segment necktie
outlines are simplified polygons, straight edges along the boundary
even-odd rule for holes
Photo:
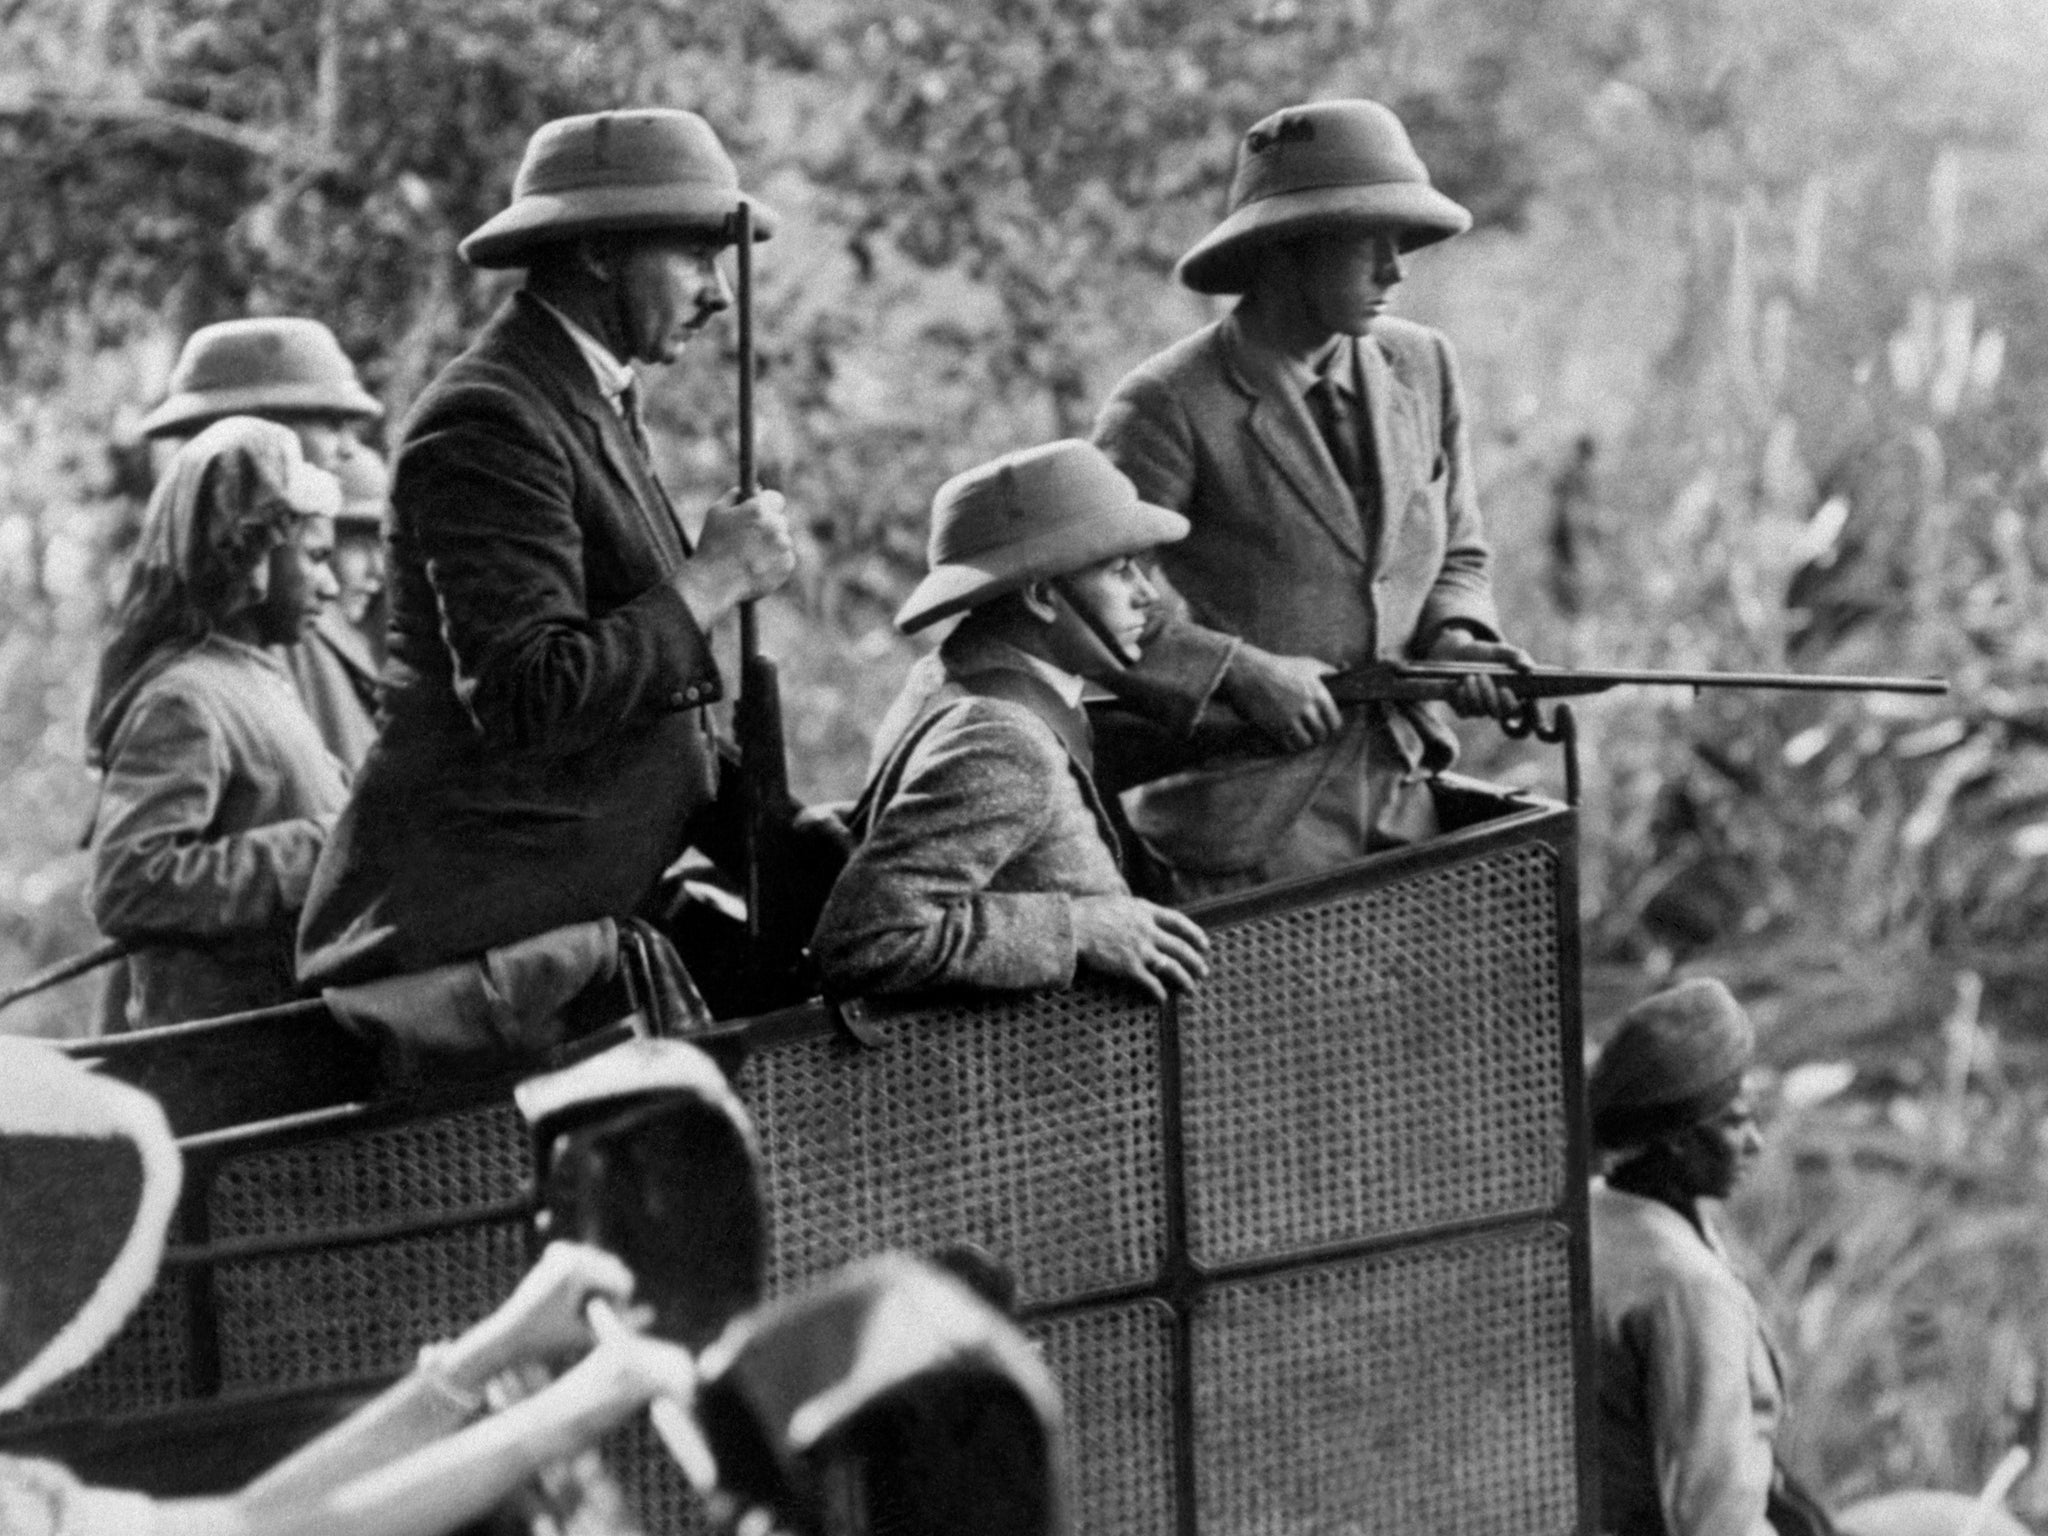
[[[651,459],[651,449],[641,407],[640,392],[636,378],[625,383],[618,397],[622,417],[634,441],[644,457]]]
[[[1329,374],[1320,374],[1308,392],[1312,415],[1343,480],[1362,504],[1366,487],[1361,439],[1362,429],[1358,414],[1348,393],[1338,387]]]

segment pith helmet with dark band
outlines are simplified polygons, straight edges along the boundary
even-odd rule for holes
[[[1181,514],[1142,502],[1132,482],[1094,445],[1075,438],[1008,453],[947,480],[934,498],[928,548],[929,572],[897,613],[896,626],[907,634],[1037,580],[1075,573],[1099,562],[1184,539],[1190,526]]]
[[[474,267],[522,267],[537,247],[594,233],[680,231],[729,236],[730,221],[743,200],[752,207],[755,240],[768,239],[776,222],[771,210],[740,192],[736,167],[707,122],[695,113],[674,109],[634,109],[567,117],[546,123],[532,135],[516,174],[511,204],[462,241],[459,254]]]
[[[1380,103],[1355,98],[1284,108],[1253,125],[1239,145],[1226,217],[1181,259],[1176,274],[1193,291],[1211,294],[1242,293],[1249,285],[1257,251],[1280,240],[1341,231],[1391,230],[1397,233],[1402,250],[1412,250],[1466,231],[1472,220],[1466,209],[1435,189],[1398,116]]]
[[[292,316],[235,319],[203,327],[187,339],[173,368],[167,397],[142,421],[146,437],[190,434],[228,415],[326,414],[345,418],[376,419],[385,414],[382,404],[362,387],[353,364],[331,331],[317,320]]]

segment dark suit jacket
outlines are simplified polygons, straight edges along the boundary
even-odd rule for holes
[[[521,293],[431,385],[409,421],[396,462],[390,552],[391,643],[384,678],[385,725],[316,872],[298,937],[301,982],[322,986],[427,968],[566,923],[634,912],[684,847],[690,818],[712,798],[716,767],[700,708],[722,692],[704,635],[668,580],[690,551],[665,493],[560,323]]]
[[[1182,512],[1191,522],[1190,536],[1157,552],[1178,612],[1147,638],[1144,659],[1118,687],[1146,697],[1153,716],[1190,722],[1218,685],[1237,638],[1278,654],[1314,656],[1339,667],[1411,656],[1453,620],[1489,637],[1497,633],[1486,543],[1477,507],[1462,394],[1449,344],[1440,332],[1384,317],[1356,347],[1372,439],[1364,456],[1377,475],[1379,516],[1369,545],[1358,507],[1293,380],[1247,340],[1233,315],[1179,342],[1130,373],[1100,414],[1094,437],[1149,502]],[[1224,868],[1253,859],[1298,813],[1342,750],[1342,737],[1307,753],[1217,763],[1143,793],[1132,817],[1150,841],[1168,819],[1186,831],[1189,868]],[[1411,763],[1439,769],[1453,757],[1456,737],[1436,713],[1419,707],[1388,719],[1402,754]]]

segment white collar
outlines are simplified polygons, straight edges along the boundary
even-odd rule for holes
[[[600,391],[616,411],[625,416],[624,394],[637,382],[637,376],[629,365],[619,361],[607,347],[555,306],[529,291],[529,296],[560,324],[587,364]]]

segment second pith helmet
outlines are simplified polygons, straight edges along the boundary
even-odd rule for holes
[[[708,123],[695,113],[674,109],[634,109],[567,117],[546,123],[532,135],[516,174],[512,202],[462,241],[459,254],[474,267],[524,266],[537,247],[590,234],[608,232],[700,231],[715,236],[723,232],[743,200],[752,207],[755,240],[768,239],[776,222],[770,209],[740,192],[736,167]]]
[[[1241,293],[1249,284],[1253,252],[1278,240],[1341,230],[1393,229],[1406,251],[1462,233],[1471,226],[1471,216],[1463,207],[1435,189],[1398,116],[1380,103],[1358,99],[1321,102],[1284,109],[1255,123],[1240,142],[1226,217],[1181,259],[1176,273],[1187,287],[1208,294]]]
[[[316,319],[292,317],[262,317],[231,320],[203,327],[187,340],[172,371],[167,397],[146,416],[141,428],[146,437],[189,434],[225,416],[243,414],[272,417],[282,414],[315,413],[369,420],[383,416],[383,405],[363,388],[352,363],[330,330]]]
[[[1008,453],[947,480],[934,498],[928,548],[929,572],[897,613],[896,626],[907,634],[1037,580],[1077,572],[1097,563],[1185,538],[1190,524],[1179,513],[1142,502],[1132,482],[1095,445],[1075,438]]]

